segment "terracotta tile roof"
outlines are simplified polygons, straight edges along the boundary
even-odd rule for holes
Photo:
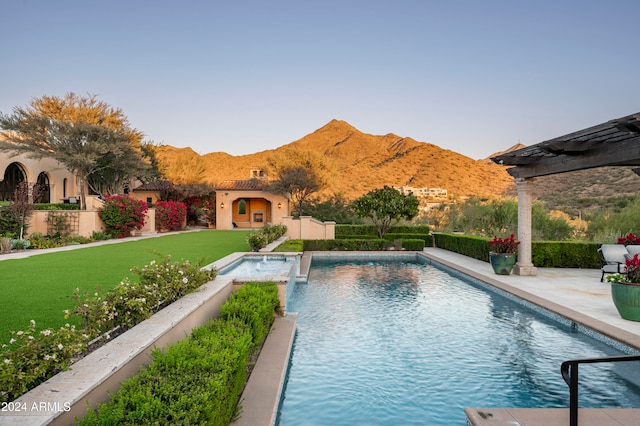
[[[169,181],[161,180],[151,182],[149,183],[143,184],[132,190],[135,191],[161,191],[169,189],[173,186],[171,184]]]
[[[267,187],[267,182],[257,179],[252,179],[248,180],[229,180],[221,182],[215,186],[215,190],[233,190],[237,191],[248,190],[263,190]]]

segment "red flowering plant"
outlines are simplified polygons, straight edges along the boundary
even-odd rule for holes
[[[182,229],[187,213],[187,208],[185,204],[181,202],[169,201],[158,201],[156,204],[156,230],[176,231]]]
[[[640,245],[640,236],[637,236],[630,232],[630,233],[625,236],[621,237],[618,238],[617,243],[620,244],[624,244],[625,246],[630,245]]]
[[[491,251],[495,253],[516,253],[518,245],[521,243],[515,240],[513,232],[509,237],[501,238],[494,236],[494,239],[489,241],[489,245],[491,246]]]
[[[607,281],[610,282],[625,283],[635,285],[640,285],[640,257],[637,253],[632,256],[627,256],[625,262],[626,267],[625,274],[614,274],[607,276]]]
[[[106,232],[115,235],[119,238],[130,236],[133,230],[141,230],[144,225],[145,215],[148,209],[146,202],[140,200],[136,200],[127,196],[105,196],[105,201],[99,212],[99,216],[105,224]]]

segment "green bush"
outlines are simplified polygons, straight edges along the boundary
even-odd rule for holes
[[[532,262],[535,266],[540,267],[573,268],[584,268],[599,269],[601,266],[597,250],[597,243],[575,242],[552,242],[532,242]]]
[[[251,327],[253,334],[253,341],[256,345],[261,343],[267,335],[274,320],[274,310],[279,306],[278,289],[276,285],[259,283],[244,284],[236,293],[231,295],[229,299],[221,308],[220,314],[222,319],[239,319]]]
[[[448,250],[463,254],[467,256],[488,262],[489,258],[490,245],[488,244],[489,239],[481,237],[464,235],[434,233],[434,239],[436,247],[442,248]]]
[[[392,241],[400,239],[402,240],[409,239],[421,239],[425,244],[430,246],[432,242],[432,235],[428,233],[423,234],[417,233],[413,233],[391,232],[386,234],[385,234],[384,238],[389,241]]]
[[[304,251],[304,241],[299,239],[297,240],[293,240],[289,239],[274,249],[274,252],[300,252]]]
[[[246,381],[246,363],[253,347],[250,329],[240,321],[213,321],[195,331],[190,338],[173,344],[164,352],[158,349],[152,353],[153,362],[138,375],[124,382],[108,403],[103,404],[95,411],[90,409],[84,418],[78,421],[78,425],[96,425],[187,424],[228,425],[235,414],[237,402]]]
[[[0,206],[0,234],[9,237],[18,236],[20,233],[20,225],[15,216],[9,209],[10,205],[9,204]]]
[[[53,203],[37,203],[33,205],[35,210],[79,210],[80,208],[78,203],[73,204]]]
[[[270,243],[276,240],[285,234],[287,229],[285,225],[273,225],[267,224],[262,228],[249,234],[247,237],[247,242],[250,247],[251,251],[256,252],[265,247]]]
[[[532,246],[532,263],[538,267],[573,268],[586,268],[599,269],[600,265],[596,243],[553,241],[533,241]],[[488,261],[488,254],[490,250],[489,239],[473,236],[435,233],[433,238],[437,247],[452,251],[484,261]]]
[[[237,411],[237,404],[247,379],[247,362],[250,354],[258,348],[266,336],[274,319],[274,310],[278,305],[277,288],[275,284],[258,283],[242,286],[221,308],[221,317],[193,330],[190,337],[168,347],[166,351],[157,350],[153,352],[153,362],[138,375],[124,382],[118,392],[112,395],[111,401],[100,405],[97,410],[89,409],[86,416],[78,421],[78,425],[94,425],[183,424],[229,425]]]
[[[337,239],[346,238],[350,238],[354,236],[371,236],[377,239],[377,231],[375,226],[370,224],[366,225],[337,224],[335,228],[335,235]],[[423,225],[396,225],[391,227],[388,233],[398,233],[415,235],[416,234],[429,234],[430,230],[429,226]]]

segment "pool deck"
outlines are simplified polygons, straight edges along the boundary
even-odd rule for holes
[[[609,285],[600,281],[600,269],[576,269],[538,268],[537,276],[495,275],[489,263],[438,248],[426,248],[423,254],[434,261],[505,290],[544,308],[548,309],[573,321],[640,350],[640,323],[621,319],[611,299]],[[546,409],[532,408],[478,408],[465,408],[469,426],[565,426],[569,424],[569,408]],[[243,424],[272,426],[275,416],[274,409],[279,401],[262,397],[253,402],[249,395],[270,395],[272,399],[282,391],[282,384],[271,381],[273,377],[285,377],[281,374],[264,374],[247,385],[242,403],[242,413],[235,426]],[[599,409],[581,408],[579,412],[580,425],[585,426],[595,425],[640,426],[640,409]],[[260,358],[268,357],[279,366],[287,368],[281,357],[269,355],[269,348],[277,348],[282,353],[282,348],[291,344],[295,327],[288,326],[290,334],[284,333],[269,336]],[[305,252],[301,261],[301,276],[307,275],[312,253]],[[255,367],[252,377],[264,369],[273,369],[275,365],[265,362]],[[567,386],[567,405],[569,397],[569,391]],[[558,367],[558,379],[562,379]]]
[[[489,263],[438,248],[426,248],[425,252],[426,256],[438,262],[507,291],[533,303],[570,319],[575,322],[640,350],[640,322],[624,320],[619,315],[612,301],[609,284],[600,282],[601,271],[594,269],[537,268],[537,276],[495,275]],[[469,424],[475,426],[565,426],[569,424],[569,408],[545,409],[533,408],[465,408]],[[578,417],[580,426],[599,426],[603,425],[632,426],[640,426],[640,408],[626,409],[613,409],[580,408]],[[569,398],[569,391],[567,385],[567,406]],[[558,366],[558,377],[561,377]]]

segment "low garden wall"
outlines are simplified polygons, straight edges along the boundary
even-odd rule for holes
[[[335,229],[336,223],[331,221],[323,222],[313,218],[310,216],[301,216],[300,218],[296,219],[290,216],[282,218],[282,224],[286,226],[287,230],[285,235],[292,239],[315,240],[330,240],[335,238]]]
[[[218,276],[215,280],[203,285],[198,291],[185,296],[106,344],[72,365],[69,370],[60,373],[8,404],[0,413],[0,425],[68,425],[75,422],[75,418],[84,416],[87,410],[87,403],[94,407],[108,399],[109,393],[117,390],[121,382],[137,373],[141,367],[151,362],[150,353],[155,347],[162,347],[180,340],[191,333],[192,329],[219,315],[219,308],[227,300],[233,289],[231,278]]]

